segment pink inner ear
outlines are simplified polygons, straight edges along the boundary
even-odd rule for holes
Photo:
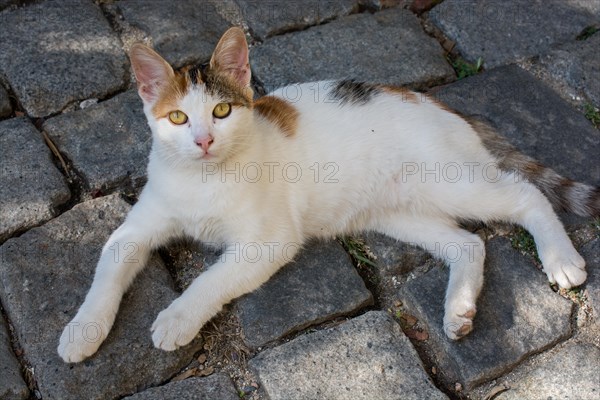
[[[223,36],[218,44],[211,60],[211,66],[215,67],[219,70],[231,75],[239,85],[244,87],[249,85],[251,76],[251,72],[249,64],[248,48],[244,33],[238,28],[230,28]]]
[[[138,88],[138,92],[141,97],[145,100],[149,102],[155,101],[158,96],[158,91],[156,86],[153,87],[148,85],[140,84]]]
[[[158,96],[159,89],[162,85],[166,84],[173,74],[173,70],[166,61],[151,49],[142,45],[138,45],[133,48],[130,56],[132,65],[138,86],[138,92],[144,101],[149,102],[154,102]]]

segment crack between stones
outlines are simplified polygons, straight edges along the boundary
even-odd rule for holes
[[[29,400],[37,400],[41,397],[34,374],[34,369],[27,360],[20,344],[12,323],[0,299],[0,318],[3,318],[6,323],[8,336],[10,341],[11,350],[20,366],[20,372],[22,377],[30,392]]]
[[[369,11],[370,8],[363,4],[359,4],[357,3],[348,14],[337,16],[337,15],[327,18],[322,19],[315,23],[304,25],[277,29],[270,33],[265,36],[265,40],[261,40],[257,38],[255,34],[253,34],[253,39],[255,39],[257,44],[262,43],[267,40],[271,38],[284,35],[290,33],[301,32],[317,26],[325,25],[331,22],[351,15],[360,14],[367,12],[374,13],[371,11]],[[251,29],[249,29],[249,33],[253,33]]]

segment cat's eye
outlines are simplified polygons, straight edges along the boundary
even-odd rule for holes
[[[187,115],[181,111],[177,110],[169,113],[168,116],[169,120],[174,124],[179,125],[186,123],[188,119]]]
[[[231,104],[227,103],[218,103],[213,110],[213,116],[220,119],[225,118],[229,116],[231,112]]]

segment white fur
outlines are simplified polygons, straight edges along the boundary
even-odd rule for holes
[[[341,104],[330,97],[330,81],[295,86],[275,92],[275,96],[290,97],[299,113],[298,130],[290,137],[283,136],[276,126],[245,108],[235,107],[230,117],[219,121],[211,116],[212,109],[221,99],[209,97],[200,86],[187,95],[179,108],[190,116],[190,125],[174,126],[165,119],[155,120],[149,103],[144,108],[155,138],[148,168],[148,183],[122,226],[107,240],[91,289],[70,327],[65,328],[58,350],[65,362],[77,362],[94,353],[112,325],[122,296],[153,250],[174,236],[187,235],[201,241],[228,245],[224,256],[194,281],[181,297],[160,313],[152,327],[154,346],[171,351],[190,342],[202,326],[233,299],[256,289],[289,260],[308,237],[326,238],[371,229],[424,247],[450,264],[450,280],[446,297],[445,330],[453,340],[470,331],[477,297],[483,282],[484,242],[477,236],[458,228],[456,218],[511,221],[525,226],[534,236],[548,278],[563,287],[579,286],[585,279],[584,262],[572,245],[546,198],[532,185],[504,172],[496,179],[495,162],[468,123],[424,97],[415,103],[404,100],[400,95],[381,92],[365,104]],[[115,243],[137,242],[139,264],[116,264],[107,249]],[[92,320],[105,328],[100,341],[88,343],[71,326],[83,326]],[[206,159],[202,150],[194,144],[194,136],[208,130],[214,135],[213,158]],[[295,183],[296,166],[300,166],[301,178]],[[256,164],[263,176],[255,181]],[[251,251],[261,251],[256,259]]]

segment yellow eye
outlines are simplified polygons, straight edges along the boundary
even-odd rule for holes
[[[220,103],[215,106],[215,107],[213,111],[213,116],[220,119],[225,118],[229,116],[231,112],[231,105],[228,103]]]
[[[187,115],[181,111],[177,110],[169,113],[168,116],[169,120],[174,124],[179,125],[186,123],[188,119]]]

